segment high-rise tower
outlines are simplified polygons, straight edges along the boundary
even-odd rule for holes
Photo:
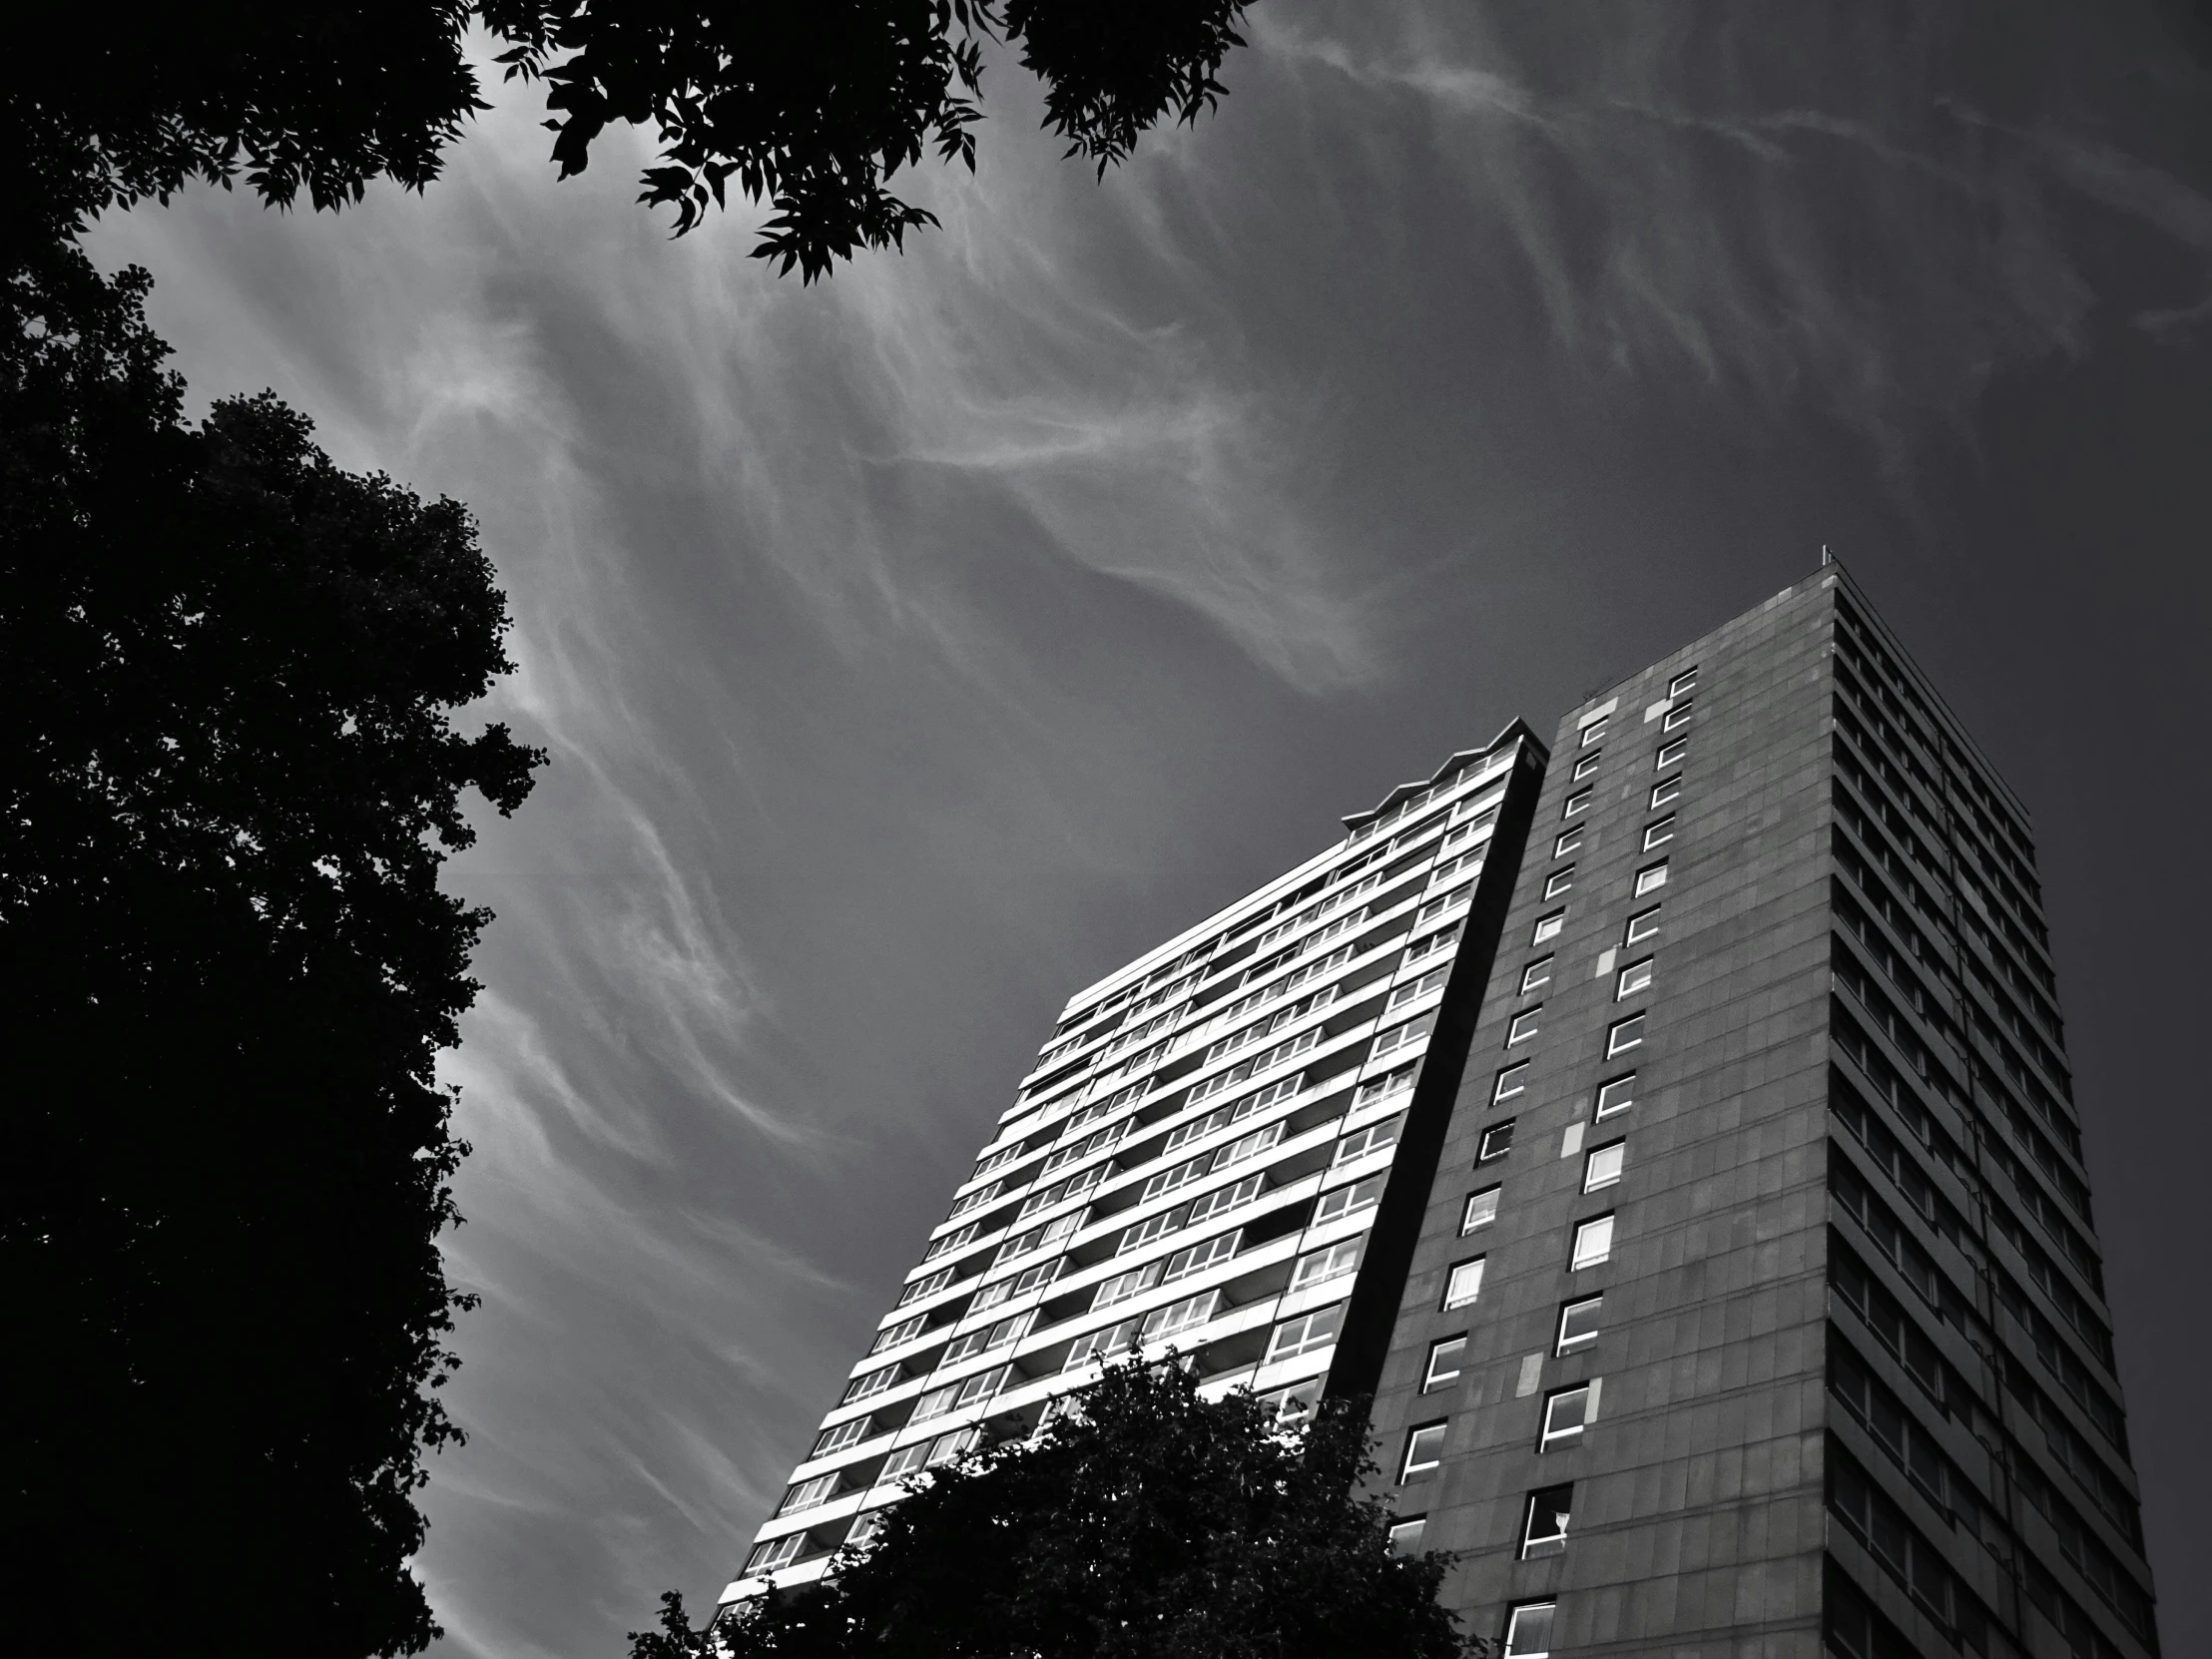
[[[1443,1596],[1516,1659],[1565,1654],[1936,1656],[2131,1659],[2158,1651],[2125,1425],[2028,816],[1847,578],[1832,566],[1582,706],[1562,723],[1415,1251],[1373,1419],[1399,1515],[1420,1518],[1422,1546],[1466,1552]]]
[[[1104,1359],[1138,1344],[1192,1354],[1210,1388],[1249,1387],[1294,1413],[1325,1391],[1375,1395],[1373,1427],[1403,1544],[1458,1552],[1443,1598],[1514,1659],[1565,1655],[1843,1655],[1847,1659],[2152,1659],[2158,1650],[2123,1409],[2027,814],[1842,571],[1831,566],[1570,713],[1548,754],[1521,726],[1350,821],[1344,841],[1074,997],[724,1600],[815,1576],[910,1473],[991,1436],[1026,1433]]]

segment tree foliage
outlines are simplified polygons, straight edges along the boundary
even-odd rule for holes
[[[269,395],[223,402],[195,429],[143,313],[144,272],[104,279],[69,249],[8,282],[0,327],[0,977],[12,1088],[0,1263],[20,1364],[4,1522],[26,1652],[143,1647],[149,1618],[229,1651],[419,1651],[434,1630],[406,1560],[421,1544],[422,1453],[457,1436],[437,1397],[454,1308],[434,1240],[455,1215],[447,1183],[462,1153],[431,1067],[475,990],[466,962],[484,915],[437,888],[440,862],[472,839],[461,796],[474,789],[504,814],[522,802],[539,757],[497,726],[468,736],[450,718],[504,671],[505,606],[464,508],[338,468],[312,444],[309,422]]]
[[[664,1596],[660,1630],[633,1634],[632,1659],[1332,1659],[1370,1653],[1436,1659],[1482,1651],[1487,1644],[1462,1638],[1434,1596],[1449,1557],[1392,1552],[1383,1505],[1360,1490],[1367,1460],[1365,1402],[1332,1402],[1299,1437],[1281,1434],[1247,1392],[1209,1401],[1181,1367],[1132,1363],[1109,1369],[1072,1414],[1056,1417],[1034,1441],[1007,1441],[956,1468],[919,1479],[864,1548],[843,1552],[823,1584],[800,1594],[773,1594],[727,1615],[711,1633],[690,1633],[678,1597]]]
[[[17,162],[6,231],[78,226],[108,205],[169,197],[194,177],[229,185],[239,174],[270,203],[289,206],[303,189],[317,209],[357,200],[376,177],[418,190],[438,174],[443,149],[485,104],[465,51],[469,27],[481,22],[503,41],[507,76],[545,84],[561,178],[585,171],[593,142],[614,122],[653,126],[663,155],[644,175],[641,202],[673,207],[679,236],[736,187],[774,209],[755,254],[811,280],[860,248],[890,248],[934,217],[891,193],[887,181],[928,154],[973,167],[985,43],[1000,39],[1045,86],[1045,127],[1104,172],[1164,116],[1192,122],[1224,93],[1217,77],[1247,0],[825,0],[775,7],[697,0],[425,0],[293,8],[183,0],[120,29],[73,34],[52,51],[19,50],[0,74],[0,151]]]

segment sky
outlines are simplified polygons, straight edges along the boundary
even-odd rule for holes
[[[423,1573],[451,1659],[616,1656],[668,1586],[710,1606],[1068,993],[1331,841],[1339,820],[1522,716],[1547,734],[1566,707],[1798,579],[1834,548],[2034,813],[2169,1653],[2212,1652],[2212,1530],[2201,1227],[2212,1101],[2202,1054],[2212,598],[2212,84],[2152,11],[2047,4],[1541,6],[1265,1],[1217,115],[1153,138],[1102,184],[1037,132],[1034,84],[993,61],[978,171],[904,176],[943,225],[809,288],[746,257],[762,214],[742,209],[679,241],[632,199],[646,147],[611,133],[583,177],[556,185],[534,94],[501,89],[422,198],[380,188],[342,215],[279,214],[207,188],[99,225],[93,255],[155,273],[151,312],[199,400],[268,386],[312,417],[335,458],[471,504],[512,601],[516,671],[484,709],[551,753],[535,797],[450,866],[450,886],[498,912],[477,957],[483,989],[448,1068],[469,1142],[449,1271],[485,1300],[461,1325],[449,1406],[470,1440],[432,1459]]]

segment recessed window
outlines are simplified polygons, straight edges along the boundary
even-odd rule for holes
[[[1571,1301],[1563,1305],[1560,1314],[1554,1353],[1561,1356],[1593,1344],[1600,1333],[1603,1299],[1601,1295]]]
[[[1668,805],[1677,799],[1681,792],[1681,775],[1677,774],[1663,780],[1652,788],[1649,800],[1650,807],[1654,809]]]
[[[1634,884],[1634,896],[1641,897],[1664,886],[1668,881],[1669,869],[1667,860],[1662,860],[1638,870]]]
[[[1493,1088],[1492,1105],[1498,1104],[1522,1092],[1526,1085],[1529,1063],[1524,1061],[1502,1068],[1497,1074]]]
[[[1341,1329],[1346,1304],[1339,1304],[1278,1325],[1274,1331],[1266,1357],[1268,1363],[1284,1360],[1318,1350],[1335,1342]]]
[[[1579,757],[1573,769],[1571,777],[1572,781],[1578,782],[1594,774],[1601,762],[1602,751],[1593,751],[1592,753]]]
[[[1399,1476],[1400,1482],[1434,1470],[1440,1464],[1447,1424],[1440,1421],[1414,1427],[1408,1433]]]
[[[1621,1178],[1625,1157],[1625,1141],[1616,1141],[1591,1150],[1586,1158],[1583,1191],[1588,1194],[1617,1184]]]
[[[1294,1268],[1290,1289],[1295,1292],[1355,1272],[1359,1264],[1361,1239],[1351,1239],[1324,1250],[1313,1252],[1299,1259]]]
[[[1520,1554],[1522,1558],[1557,1554],[1563,1551],[1570,1521],[1573,1488],[1570,1483],[1538,1490],[1530,1495],[1523,1526]]]
[[[1646,1015],[1639,1013],[1616,1022],[1607,1029],[1606,1057],[1616,1056],[1642,1044]]]
[[[1611,1213],[1578,1224],[1574,1230],[1570,1269],[1579,1270],[1603,1263],[1610,1258],[1615,1218]]]
[[[1562,856],[1580,846],[1583,839],[1584,826],[1576,825],[1558,835],[1554,843],[1554,856]]]
[[[1674,677],[1670,682],[1668,688],[1668,695],[1670,699],[1681,696],[1696,685],[1698,670],[1695,665]]]
[[[1573,884],[1575,866],[1570,864],[1550,873],[1543,888],[1543,896],[1548,899],[1569,890]]]
[[[1506,1156],[1511,1149],[1516,1119],[1507,1119],[1486,1129],[1480,1139],[1477,1162],[1484,1163]]]
[[[1617,978],[1616,1001],[1649,988],[1652,982],[1654,958],[1647,957],[1629,964],[1620,970]]]
[[[1522,993],[1530,992],[1549,981],[1554,957],[1547,955],[1528,964],[1524,969],[1519,988]]]
[[[1555,1390],[1544,1401],[1539,1451],[1548,1451],[1579,1442],[1586,1424],[1589,1390],[1588,1383],[1583,1383]]]
[[[1556,1603],[1549,1601],[1520,1604],[1511,1609],[1508,1619],[1504,1650],[1505,1659],[1550,1659],[1552,1634]]]
[[[1421,1390],[1425,1393],[1448,1385],[1459,1378],[1467,1350],[1467,1337],[1462,1335],[1438,1340],[1430,1345]]]
[[[1635,1073],[1631,1072],[1599,1084],[1595,1100],[1594,1117],[1601,1120],[1625,1110],[1634,1105]]]
[[[1459,1232],[1463,1235],[1489,1225],[1494,1221],[1498,1213],[1500,1188],[1494,1185],[1468,1195],[1464,1207]]]
[[[1688,723],[1692,717],[1693,703],[1682,701],[1669,710],[1662,723],[1662,732],[1674,731]]]
[[[1609,716],[1601,716],[1583,726],[1580,731],[1578,747],[1587,747],[1603,738],[1609,721]]]
[[[1674,838],[1675,821],[1673,814],[1668,816],[1645,827],[1642,845],[1644,850],[1651,850]]]
[[[1557,936],[1562,931],[1565,913],[1563,908],[1539,917],[1535,922],[1530,943],[1539,944]]]
[[[1664,745],[1658,750],[1655,761],[1655,769],[1664,772],[1674,767],[1682,761],[1687,752],[1687,739],[1680,739]]]
[[[1592,799],[1593,791],[1586,789],[1568,796],[1563,806],[1562,819],[1571,819],[1588,808]]]
[[[1486,1258],[1478,1258],[1452,1265],[1448,1275],[1441,1308],[1447,1311],[1471,1305],[1477,1300],[1481,1288]]]
[[[794,1563],[804,1551],[808,1537],[807,1531],[797,1531],[757,1545],[747,1562],[745,1570],[748,1576],[756,1576],[779,1570]]]
[[[867,1437],[872,1421],[872,1416],[864,1415],[825,1429],[818,1438],[809,1454],[810,1458],[817,1458],[838,1451]]]
[[[1410,1554],[1420,1549],[1425,1527],[1425,1516],[1420,1516],[1392,1523],[1388,1532],[1389,1546],[1393,1553],[1402,1555]]]
[[[1624,933],[1624,944],[1633,945],[1655,935],[1659,929],[1661,912],[1661,907],[1656,905],[1630,915]]]
[[[1505,1042],[1508,1047],[1533,1038],[1537,1033],[1541,1008],[1540,1004],[1534,1007],[1522,1010],[1513,1015],[1508,1027]]]

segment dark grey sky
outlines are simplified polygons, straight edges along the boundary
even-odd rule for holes
[[[1547,733],[1562,707],[1794,580],[1835,546],[2036,813],[2170,1653],[2212,1652],[2205,1313],[2207,825],[2212,384],[2212,153],[2205,77],[2123,6],[1306,5],[1266,0],[1220,116],[1166,138],[1100,188],[1041,137],[1018,74],[996,67],[980,175],[918,180],[946,227],[808,291],[750,262],[747,214],[676,244],[630,202],[639,152],[607,141],[585,179],[555,187],[530,103],[504,95],[423,201],[382,190],[342,218],[280,217],[211,191],[101,227],[95,253],[155,271],[154,313],[200,396],[269,385],[313,416],[336,456],[472,502],[514,599],[520,671],[497,703],[555,758],[534,801],[456,867],[454,885],[498,908],[455,1078],[470,1141],[453,1272],[482,1294],[451,1400],[472,1441],[436,1461],[424,1574],[458,1656],[613,1656],[668,1584],[710,1601],[1066,993],[1328,841],[1337,819],[1522,714]]]

